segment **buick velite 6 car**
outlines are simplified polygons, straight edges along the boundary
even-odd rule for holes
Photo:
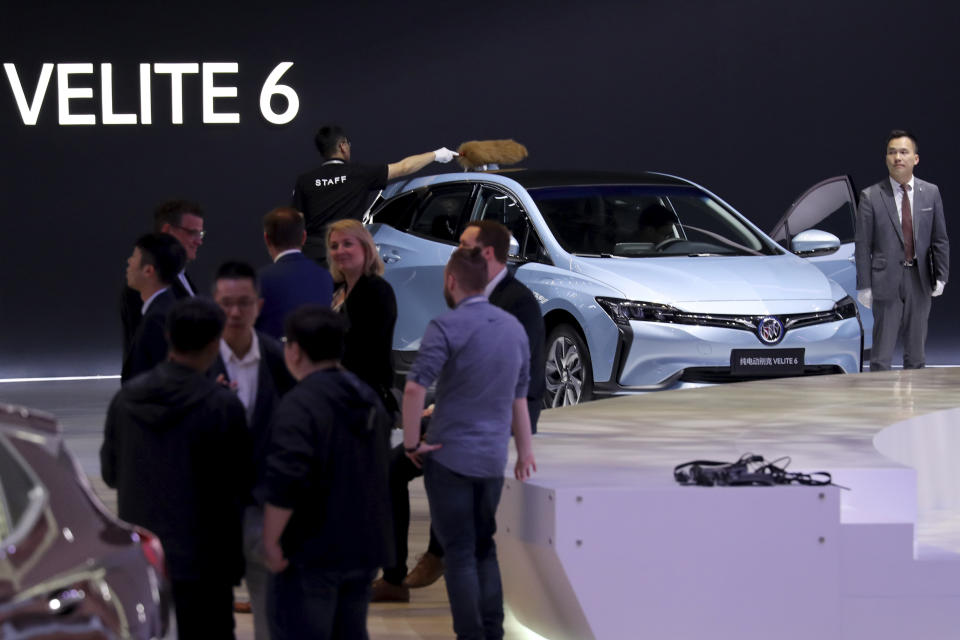
[[[507,226],[516,242],[511,245],[510,267],[539,300],[546,325],[546,407],[583,402],[591,397],[765,377],[855,372],[861,370],[862,330],[857,305],[848,292],[806,260],[784,249],[717,196],[688,180],[656,173],[629,174],[522,171],[449,173],[390,184],[367,218],[398,299],[399,316],[394,335],[395,359],[401,372],[413,359],[428,321],[445,310],[441,274],[468,220],[493,219]],[[812,228],[783,239],[811,256],[838,251],[838,237]]]
[[[170,605],[162,545],[151,533],[113,518],[93,494],[80,467],[64,445],[57,423],[48,415],[0,403],[0,638],[53,638],[93,640],[113,640],[121,638],[152,639],[166,636]]]

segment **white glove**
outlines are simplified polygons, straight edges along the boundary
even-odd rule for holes
[[[872,308],[872,290],[868,288],[869,289],[859,290],[857,292],[857,299],[862,305],[868,309]]]
[[[447,163],[451,161],[455,157],[459,155],[458,153],[451,150],[445,147],[443,147],[434,151],[435,157],[435,161],[441,163]]]
[[[941,296],[943,292],[945,287],[945,282],[937,280],[934,289],[932,293],[932,297],[936,297]]]

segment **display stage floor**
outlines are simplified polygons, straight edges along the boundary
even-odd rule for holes
[[[698,618],[713,627],[712,638],[734,612],[750,625],[732,624],[730,637],[790,637],[809,629],[823,638],[955,637],[957,625],[945,636],[936,635],[936,624],[951,622],[944,609],[959,610],[960,553],[960,433],[952,409],[960,408],[960,369],[932,369],[756,382],[611,399],[543,413],[534,443],[539,473],[524,485],[508,479],[500,514],[498,539],[508,607],[507,638],[537,638],[520,621],[549,638],[688,637]],[[68,444],[92,479],[99,481],[98,452],[106,406],[119,384],[116,380],[0,384],[0,401],[40,408],[59,416]],[[681,488],[672,481],[672,466],[693,459],[734,460],[747,451],[772,459],[790,455],[792,470],[834,472],[836,482],[852,489]],[[412,603],[372,605],[368,624],[373,638],[450,638],[451,624],[442,580],[430,588],[412,591]],[[411,554],[425,550],[429,515],[421,482],[412,483]],[[879,621],[870,635],[844,635],[873,617]],[[237,615],[239,638],[252,638],[250,616]],[[797,605],[811,604],[801,620],[783,594],[795,594]],[[94,483],[107,504],[115,503],[112,493],[98,482]],[[955,579],[956,588],[937,593],[936,584]],[[789,573],[794,559],[807,566],[797,577]],[[878,599],[888,603],[889,616],[875,610]],[[743,560],[744,544],[757,558]],[[923,578],[930,587],[925,592],[916,585]],[[844,594],[858,596],[844,607]]]
[[[535,444],[539,473],[526,484],[508,480],[498,517],[500,554],[507,600],[519,621],[549,638],[696,638],[711,637],[766,638],[773,632],[778,638],[956,638],[960,623],[960,467],[960,367],[744,383],[612,399],[544,414]],[[836,483],[848,487],[681,487],[671,477],[674,465],[696,459],[732,461],[749,452],[770,460],[789,455],[791,471],[831,471]]]

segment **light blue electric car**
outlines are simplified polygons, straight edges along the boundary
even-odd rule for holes
[[[493,219],[509,227],[515,241],[511,246],[510,267],[539,300],[546,324],[546,407],[564,406],[602,396],[776,376],[798,376],[860,371],[864,336],[856,301],[809,260],[786,250],[713,193],[687,180],[657,173],[632,174],[518,171],[450,173],[392,183],[372,208],[367,220],[386,266],[385,276],[397,294],[399,316],[394,335],[395,360],[401,372],[413,361],[428,321],[446,309],[442,291],[444,266],[468,220]],[[814,258],[841,253],[841,238],[821,229],[789,227],[789,217],[780,223],[781,241],[798,254]],[[806,221],[849,215],[852,230],[853,202],[815,216],[801,200],[792,209],[804,212]]]

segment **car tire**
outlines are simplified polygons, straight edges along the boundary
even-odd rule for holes
[[[546,386],[544,398],[544,408],[553,408],[578,404],[593,399],[592,365],[588,349],[579,332],[572,325],[562,324],[552,330],[546,342]]]

